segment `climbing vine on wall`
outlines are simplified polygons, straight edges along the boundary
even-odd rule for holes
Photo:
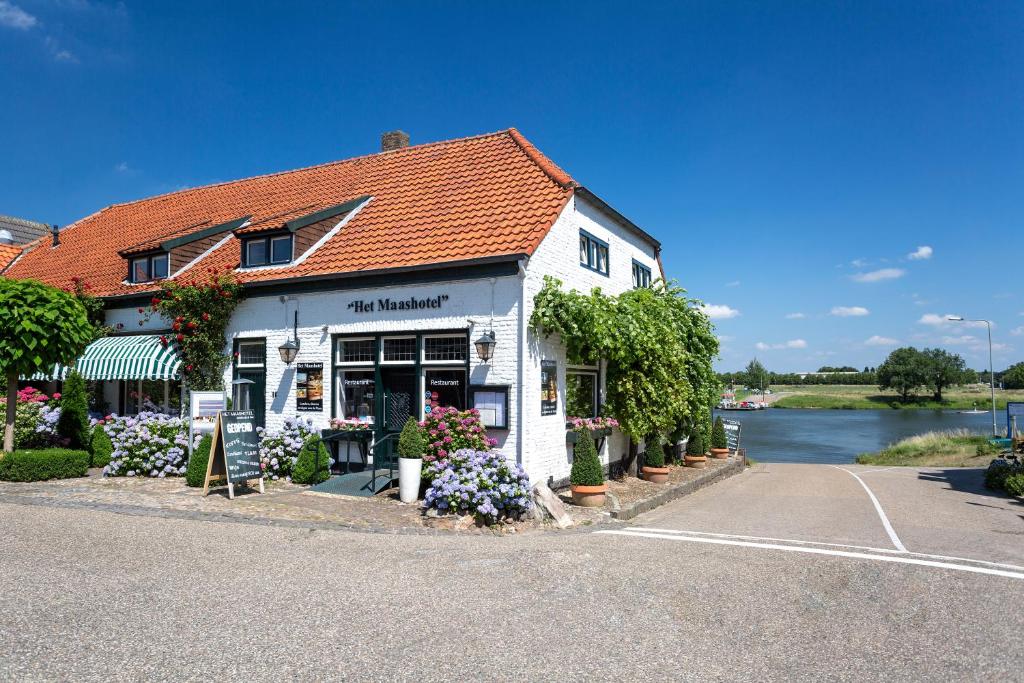
[[[153,296],[149,309],[138,309],[147,319],[155,313],[165,320],[171,328],[171,333],[161,336],[161,344],[176,347],[182,359],[182,376],[188,387],[197,390],[218,390],[223,388],[223,371],[230,357],[225,354],[226,339],[225,335],[231,316],[242,297],[242,289],[228,270],[222,271],[208,269],[206,278],[188,282],[164,281],[159,292]]]
[[[710,320],[698,307],[699,302],[687,297],[685,290],[672,283],[656,282],[651,288],[637,288],[616,296],[605,295],[597,287],[588,294],[563,290],[559,280],[546,276],[543,288],[534,299],[535,307],[530,320],[531,329],[546,336],[557,333],[565,346],[570,363],[595,363],[602,359],[607,361],[607,406],[633,441],[637,441],[652,433],[669,433],[684,425],[697,424],[710,435],[710,411],[718,397],[719,383],[711,365],[719,349]]]

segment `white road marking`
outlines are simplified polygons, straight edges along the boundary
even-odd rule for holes
[[[849,470],[831,464],[830,466],[843,471],[852,476],[858,481],[867,493],[873,504],[882,522],[883,526],[888,534],[896,549],[902,552],[907,552],[906,548],[900,540],[876,497],[864,481],[860,477]]]
[[[1024,580],[1024,572],[1020,572],[921,559],[910,557],[906,554],[872,554],[803,546],[795,546],[726,539],[684,535],[672,535],[626,530],[601,530],[593,533],[600,534],[647,538],[662,540],[702,543],[774,550],[841,557],[930,567]]]
[[[773,542],[817,546],[845,548],[892,554],[904,554],[921,558],[966,562],[1002,568],[1024,572],[1024,566],[956,556],[949,556],[873,547],[792,539],[730,534],[684,530],[643,527],[628,527],[627,530],[674,535],[691,535]]]

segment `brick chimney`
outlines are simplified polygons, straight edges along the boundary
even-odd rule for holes
[[[386,132],[381,135],[381,151],[386,152],[408,147],[410,139],[408,134],[400,130]]]
[[[60,245],[59,227],[56,223],[51,226],[52,243],[52,247],[56,247]]]

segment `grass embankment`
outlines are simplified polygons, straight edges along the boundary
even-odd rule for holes
[[[894,392],[880,390],[874,386],[824,385],[803,386],[774,386],[773,391],[784,395],[773,402],[774,408],[835,409],[857,410],[870,409],[926,409],[969,410],[976,407],[981,410],[989,410],[991,398],[987,388],[968,387],[951,389],[944,392],[944,401],[938,402],[927,396],[913,398],[904,404]],[[1005,410],[1007,401],[1024,401],[1024,391],[1006,391],[998,390],[996,394],[997,410]]]
[[[901,440],[878,452],[861,454],[856,458],[857,464],[892,466],[987,467],[995,455],[999,453],[999,448],[988,444],[988,437],[976,434],[964,429],[946,431],[930,432]]]

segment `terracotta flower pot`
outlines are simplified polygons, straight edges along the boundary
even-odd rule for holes
[[[642,469],[643,478],[652,483],[660,484],[667,483],[668,479],[669,467],[650,467],[644,466]]]
[[[727,459],[729,456],[729,448],[711,448],[711,453],[714,458],[719,459]]]
[[[608,483],[602,483],[601,485],[593,486],[571,484],[571,492],[573,503],[579,506],[586,507],[600,507],[604,505],[608,488]]]
[[[706,468],[707,460],[706,456],[700,456],[684,455],[684,461],[686,466],[701,469]]]

